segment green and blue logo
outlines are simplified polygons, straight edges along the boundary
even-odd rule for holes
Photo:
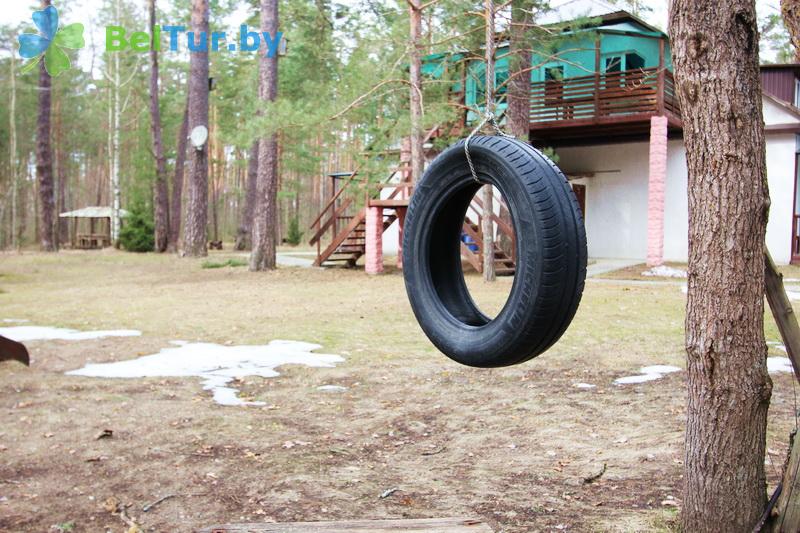
[[[24,33],[18,36],[20,56],[26,59],[31,59],[21,69],[22,73],[30,72],[43,59],[47,72],[54,77],[69,69],[72,65],[65,49],[80,49],[84,47],[85,43],[83,35],[84,27],[82,23],[75,23],[59,28],[59,18],[57,9],[53,6],[48,6],[45,10],[33,12],[32,19],[41,34]]]

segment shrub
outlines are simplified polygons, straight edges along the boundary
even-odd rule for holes
[[[154,250],[154,224],[152,215],[144,204],[135,204],[130,208],[129,215],[124,220],[122,228],[119,235],[120,245],[126,250],[132,252],[149,252]]]
[[[300,231],[299,226],[299,219],[295,217],[289,220],[289,224],[287,230],[286,242],[293,246],[300,244],[304,233]]]

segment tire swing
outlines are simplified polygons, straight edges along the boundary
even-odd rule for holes
[[[522,363],[543,353],[561,337],[573,318],[581,298],[586,274],[587,252],[584,222],[575,197],[564,175],[554,163],[535,148],[500,132],[492,114],[488,114],[468,138],[448,148],[433,161],[420,180],[411,199],[403,230],[403,259],[406,290],[416,319],[431,342],[448,357],[462,364],[477,367],[500,367]],[[464,279],[461,258],[460,237],[468,206],[475,193],[486,183],[496,187],[506,199],[516,237],[516,258],[515,275],[508,299],[498,315],[492,320],[481,312],[471,297]],[[475,135],[486,122],[491,122],[500,135],[495,136]]]

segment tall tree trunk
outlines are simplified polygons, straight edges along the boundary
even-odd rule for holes
[[[212,105],[209,138],[209,147],[210,167],[211,217],[212,241],[219,241],[219,199],[220,189],[223,185],[224,179],[224,167],[223,165],[224,155],[221,144],[218,137],[218,122],[217,107]]]
[[[249,155],[246,182],[245,205],[242,214],[237,236],[235,250],[246,250],[252,248],[252,238],[253,216],[255,208],[257,193],[258,159],[259,155],[259,141],[255,141],[250,148]]]
[[[10,82],[11,86],[10,95],[9,120],[9,159],[11,171],[12,189],[11,222],[11,243],[14,250],[19,249],[18,220],[17,221],[19,188],[19,172],[17,154],[16,110],[16,68],[15,53],[10,54]]]
[[[421,178],[424,168],[424,156],[422,122],[422,104],[421,59],[420,38],[422,30],[422,12],[419,0],[408,0],[410,21],[410,62],[409,79],[411,87],[410,92],[411,146],[411,181],[415,183]]]
[[[506,112],[509,128],[512,134],[519,139],[527,142],[529,138],[530,126],[531,53],[531,43],[527,37],[531,19],[530,10],[532,6],[530,0],[513,0],[511,7],[510,47],[509,66],[510,74],[507,93],[508,105]]]
[[[55,133],[55,163],[57,180],[56,209],[56,236],[59,247],[68,242],[69,238],[69,223],[68,219],[57,216],[61,213],[66,211],[69,175],[68,171],[67,154],[64,144],[62,113],[61,100],[57,99],[55,107],[56,116]]]
[[[39,80],[37,134],[36,163],[37,178],[39,187],[39,201],[40,213],[39,228],[40,246],[43,251],[57,251],[57,244],[55,230],[55,201],[53,177],[52,152],[50,135],[51,131],[51,92],[52,80],[46,69],[43,59],[39,64],[40,73]],[[41,0],[43,9],[51,5],[50,0]]]
[[[491,185],[484,185],[481,190],[481,195],[483,206],[482,231],[483,279],[487,282],[492,282],[496,280],[494,260],[494,225],[492,217],[493,211],[493,193]],[[495,21],[494,0],[485,0],[485,15],[486,19],[485,34],[485,80],[486,84],[485,91],[486,99],[485,108],[487,113],[493,113],[495,107],[494,72],[495,34],[494,27]]]
[[[257,175],[257,191],[253,231],[253,246],[250,257],[250,271],[260,271],[276,268],[276,245],[278,162],[278,149],[277,132],[259,140],[259,155]],[[278,72],[278,56],[266,57],[262,48],[260,62],[260,73],[259,96],[262,101],[274,101],[277,96]],[[278,30],[278,0],[261,0],[261,31],[274,36]]]
[[[169,222],[168,250],[172,252],[176,252],[179,246],[182,212],[182,197],[184,181],[185,163],[187,152],[188,123],[189,101],[187,96],[182,122],[178,134],[176,156],[176,161],[172,183],[172,191]]]
[[[780,5],[784,23],[789,33],[790,37],[795,53],[795,61],[800,62],[800,3],[796,0],[781,0]]]
[[[201,148],[191,147],[189,162],[189,194],[186,224],[183,242],[183,255],[199,257],[207,255],[208,179],[208,140]],[[189,99],[191,103],[189,113],[189,131],[199,126],[209,127],[209,55],[207,51],[192,51],[190,57]],[[201,46],[200,37],[203,31],[208,38],[209,32],[209,9],[208,0],[192,0],[192,10],[191,23],[195,38],[195,42]],[[206,49],[210,43],[205,42]]]
[[[676,81],[683,117],[688,169],[689,213],[689,266],[686,335],[688,383],[687,429],[685,439],[683,530],[693,532],[749,531],[757,521],[767,501],[764,465],[767,411],[771,394],[771,381],[767,372],[763,324],[765,283],[763,250],[769,202],[767,186],[758,56],[759,40],[754,0],[721,0],[717,2],[674,0],[669,18]]]
[[[113,74],[112,109],[110,137],[110,197],[111,207],[110,232],[113,245],[118,246],[120,227],[121,192],[119,172],[120,164],[120,146],[121,100],[120,93],[121,89],[120,54],[115,52],[113,59],[114,70]],[[116,16],[119,21],[122,13],[120,0],[116,0]]]
[[[169,222],[169,205],[166,162],[162,138],[162,130],[159,103],[159,77],[158,54],[154,43],[152,43],[150,53],[150,108],[153,149],[156,165],[156,172],[154,206],[154,229],[155,251],[160,252],[166,251],[168,244]],[[156,0],[149,0],[149,16],[151,35],[155,35],[154,29],[156,22]]]

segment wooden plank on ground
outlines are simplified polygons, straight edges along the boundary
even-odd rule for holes
[[[783,284],[783,277],[778,271],[769,252],[765,246],[765,290],[768,302],[796,376],[800,381],[800,327]],[[776,505],[776,516],[771,530],[776,533],[794,533],[800,530],[800,438],[796,433],[790,441],[791,450],[789,458],[784,467],[783,478],[781,483],[782,489]]]
[[[785,291],[783,283],[783,277],[778,271],[768,250],[765,249],[765,290],[768,303],[786,349],[788,357],[792,363],[796,378],[800,381],[800,327],[790,301]]]
[[[232,524],[220,525],[198,530],[198,533],[393,533],[401,532],[418,533],[493,533],[492,529],[485,521],[478,519],[450,518],[441,519],[366,520],[325,522]]]

